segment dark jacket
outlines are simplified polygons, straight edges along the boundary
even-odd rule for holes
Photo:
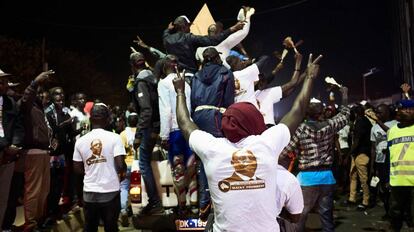
[[[41,101],[37,98],[35,86],[29,85],[25,90],[23,96],[18,103],[20,106],[21,112],[23,116],[23,119],[25,131],[24,148],[27,149],[35,148],[40,149],[49,149],[50,142],[50,138],[51,134],[47,125],[46,120]]]
[[[139,118],[137,126],[137,134],[140,130],[150,128],[155,129],[156,132],[159,132],[160,122],[157,86],[157,82],[154,76],[150,70],[142,70],[137,76],[135,81],[134,94],[134,100]]]
[[[57,111],[53,103],[46,111],[46,116],[50,126],[51,126],[53,133],[53,138],[58,140],[58,147],[53,151],[52,155],[57,155],[66,154],[66,157],[71,157],[73,154],[74,143],[75,132],[73,129],[72,124],[60,125],[66,120],[70,119],[70,116],[66,109],[61,111]]]
[[[372,126],[372,125],[368,118],[364,116],[361,117],[356,119],[355,122],[353,129],[353,138],[354,140],[358,140],[358,143],[356,147],[352,150],[349,152],[355,157],[362,153],[367,155],[370,156],[371,150],[371,145],[370,134]]]
[[[178,61],[180,66],[190,72],[195,73],[198,69],[197,61],[195,57],[195,54],[198,47],[214,46],[217,45],[225,39],[231,34],[231,31],[228,29],[216,36],[205,36],[193,35],[192,33],[176,32],[174,33],[166,29],[163,34],[163,40],[164,46],[168,54],[172,54],[178,57]]]
[[[19,146],[23,144],[24,134],[24,130],[22,118],[16,103],[11,97],[7,96],[3,96],[2,120],[2,124],[4,132],[4,137],[0,137],[0,152],[6,147],[12,145],[17,145]]]
[[[218,110],[210,109],[206,109],[195,112],[195,110],[198,106],[207,105],[226,108],[234,103],[234,78],[233,73],[222,65],[207,63],[202,69],[195,74],[192,82],[191,95],[192,117],[193,120],[201,130],[205,131],[212,134],[217,137],[222,137],[221,126],[221,121],[222,115]]]

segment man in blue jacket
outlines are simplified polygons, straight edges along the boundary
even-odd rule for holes
[[[221,121],[222,115],[228,106],[234,103],[234,95],[235,91],[234,78],[233,74],[230,70],[223,66],[219,53],[215,48],[211,47],[202,52],[204,60],[202,69],[196,73],[192,81],[191,96],[192,118],[194,122],[200,129],[209,133],[216,137],[223,137],[221,130]],[[201,163],[199,173],[200,201],[200,219],[206,219],[210,211],[211,206],[210,199],[210,195],[208,191],[208,187],[207,178],[205,174],[203,165]]]

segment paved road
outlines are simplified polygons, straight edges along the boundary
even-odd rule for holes
[[[365,212],[357,211],[355,207],[343,207],[342,202],[346,199],[345,195],[335,201],[335,207],[334,214],[337,232],[347,232],[351,231],[353,232],[376,231],[389,231],[389,223],[380,219],[385,214],[380,202],[376,207],[366,210]],[[82,209],[70,215],[69,219],[60,222],[50,231],[57,231],[61,232],[72,231],[82,231],[83,215]],[[307,227],[310,231],[322,231],[318,215],[314,213],[311,213],[308,218]],[[152,230],[138,230],[133,227],[131,219],[130,227],[120,227],[120,231],[139,231],[146,232]],[[23,212],[21,207],[18,208],[18,216],[15,223],[17,226],[23,222]],[[403,230],[403,232],[410,231],[405,225]],[[98,231],[102,232],[104,231],[101,226]],[[162,221],[159,221],[154,224],[162,224]],[[145,220],[151,220],[150,218]]]

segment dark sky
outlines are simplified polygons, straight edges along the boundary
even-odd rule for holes
[[[377,67],[382,70],[367,80],[367,92],[372,98],[385,96],[398,91],[398,87],[401,82],[397,77],[393,77],[391,27],[392,22],[390,1],[380,0],[310,0],[296,1],[292,0],[264,1],[250,1],[216,0],[207,2],[214,18],[223,22],[226,28],[233,25],[238,11],[241,5],[248,4],[256,8],[256,13],[252,18],[251,32],[243,43],[248,51],[255,57],[265,54],[270,55],[273,51],[282,49],[282,39],[287,36],[292,36],[294,40],[304,39],[304,43],[299,49],[306,57],[311,52],[325,55],[321,64],[322,73],[314,92],[315,96],[319,95],[323,98],[327,95],[324,90],[323,79],[327,76],[332,76],[339,82],[349,86],[350,94],[357,98],[362,95],[362,74],[372,67]],[[135,35],[139,34],[148,44],[163,50],[161,35],[164,28],[177,16],[184,14],[193,20],[205,1],[102,1],[98,2],[58,0],[38,1],[29,1],[13,0],[0,3],[1,10],[0,21],[1,34],[29,41],[38,40],[45,36],[49,47],[61,47],[82,52],[91,51],[99,55],[98,62],[100,69],[119,79],[119,84],[124,86],[124,80],[130,73],[128,62],[129,50]],[[280,84],[290,78],[291,72],[289,64],[280,74]],[[293,58],[288,56],[288,62],[293,63]]]

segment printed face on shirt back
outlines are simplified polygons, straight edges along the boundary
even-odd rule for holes
[[[101,140],[97,139],[96,139],[91,142],[91,150],[94,155],[101,156],[102,148],[102,144]]]
[[[92,152],[91,156],[86,160],[86,164],[89,166],[90,165],[99,163],[103,163],[107,161],[105,157],[101,154],[102,150],[102,141],[99,139],[95,139],[91,142],[91,146],[90,149]]]
[[[250,177],[254,176],[255,172],[257,168],[257,162],[256,158],[252,152],[248,150],[244,151],[240,150],[233,153],[231,163],[233,166],[236,172],[240,173],[246,176]]]
[[[233,191],[248,190],[261,189],[266,187],[265,180],[256,176],[255,173],[257,169],[257,160],[255,156],[252,151],[248,150],[238,150],[232,154],[231,164],[235,171],[231,176],[222,180],[218,182],[218,188],[223,192]]]

